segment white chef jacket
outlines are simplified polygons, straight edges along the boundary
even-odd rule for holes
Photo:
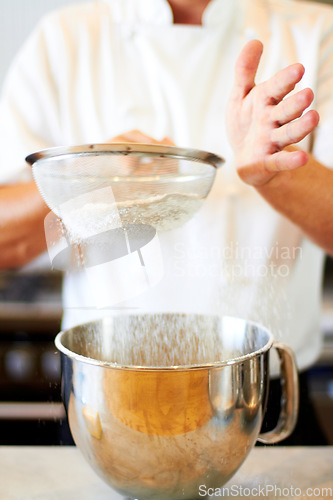
[[[232,152],[226,136],[225,119],[226,102],[232,85],[234,64],[241,47],[250,38],[260,38],[265,47],[257,81],[263,81],[287,65],[297,61],[305,66],[305,76],[298,88],[310,86],[317,96],[313,105],[321,115],[320,125],[311,138],[302,141],[301,147],[314,153],[317,159],[328,166],[333,166],[333,10],[327,6],[289,0],[212,0],[204,12],[202,26],[173,25],[170,5],[164,0],[107,0],[71,6],[52,13],[44,18],[25,44],[12,65],[2,93],[0,113],[0,181],[6,183],[26,178],[25,154],[52,146],[104,142],[125,131],[137,129],[158,139],[168,136],[179,146],[198,148],[222,155],[227,161],[217,175],[212,191],[200,211],[182,227],[158,235],[164,263],[163,279],[150,290],[115,305],[119,311],[172,311],[234,315],[260,322],[271,329],[275,337],[289,344],[295,351],[299,368],[304,369],[314,362],[321,348],[319,323],[323,252],[302,235],[301,231],[271,208],[253,188],[241,182],[235,172]],[[66,276],[64,287],[64,326],[68,327],[111,312],[94,308],[91,290],[84,273]]]

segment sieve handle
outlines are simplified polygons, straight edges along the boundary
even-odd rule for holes
[[[260,433],[257,440],[265,444],[271,444],[276,443],[285,439],[293,432],[297,421],[299,402],[299,388],[297,367],[293,352],[289,347],[282,343],[278,342],[274,342],[273,346],[277,351],[280,361],[280,373],[282,393],[281,398],[281,409],[278,421],[276,427],[272,430],[264,433]]]

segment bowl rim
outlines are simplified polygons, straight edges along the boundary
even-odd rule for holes
[[[274,345],[274,338],[271,332],[265,327],[259,323],[241,318],[229,316],[223,316],[221,319],[227,318],[242,321],[247,325],[258,328],[269,337],[265,345],[256,350],[249,353],[226,360],[195,364],[163,366],[131,365],[121,364],[114,362],[98,360],[74,352],[63,345],[62,338],[70,331],[81,326],[94,324],[109,318],[104,318],[79,325],[60,331],[55,338],[54,343],[59,352],[71,359],[76,361],[109,369],[113,369],[129,371],[148,372],[173,372],[195,370],[202,370],[236,365],[252,359],[265,353]]]
[[[148,156],[164,158],[183,159],[209,164],[217,169],[225,162],[224,158],[213,153],[196,149],[156,144],[126,143],[95,143],[90,144],[66,147],[63,146],[45,149],[28,155],[25,160],[31,167],[40,160],[53,159],[58,157],[85,156],[118,155],[126,156],[130,155],[137,156]]]

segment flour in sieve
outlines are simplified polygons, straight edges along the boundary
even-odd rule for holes
[[[153,226],[156,230],[163,231],[171,230],[181,226],[190,219],[193,215],[202,205],[203,199],[193,194],[182,194],[175,193],[156,196],[143,200],[137,200],[130,203],[126,202],[122,202],[118,203],[119,216],[124,224],[145,224]]]
[[[85,203],[81,206],[66,210],[62,214],[62,220],[72,240],[77,241],[87,238],[92,235],[119,227],[120,225],[139,224],[150,225],[159,231],[167,231],[181,226],[190,219],[193,215],[202,205],[203,199],[193,194],[182,194],[175,193],[171,194],[158,195],[142,200],[124,201],[111,203],[101,202]]]

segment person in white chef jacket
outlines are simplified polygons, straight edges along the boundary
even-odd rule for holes
[[[44,220],[49,211],[41,199],[24,159],[29,153],[53,146],[66,146],[113,141],[167,143],[210,151],[226,158],[226,163],[218,173],[212,191],[200,211],[184,226],[158,235],[163,256],[164,276],[158,284],[144,293],[115,304],[116,309],[147,311],[171,311],[231,314],[257,321],[269,327],[277,338],[289,344],[295,352],[300,373],[305,373],[318,357],[321,347],[319,320],[322,273],[325,252],[333,253],[333,144],[333,9],[327,6],[293,0],[191,0],[105,0],[74,5],[51,13],[42,19],[13,62],[4,86],[0,106],[0,194],[0,265],[2,269],[23,266],[45,251]],[[64,287],[64,328],[110,313],[96,309],[85,275],[66,276]],[[308,431],[305,426],[299,440],[304,444]],[[308,417],[310,410],[301,408],[301,415]],[[318,445],[322,439],[318,430]]]

